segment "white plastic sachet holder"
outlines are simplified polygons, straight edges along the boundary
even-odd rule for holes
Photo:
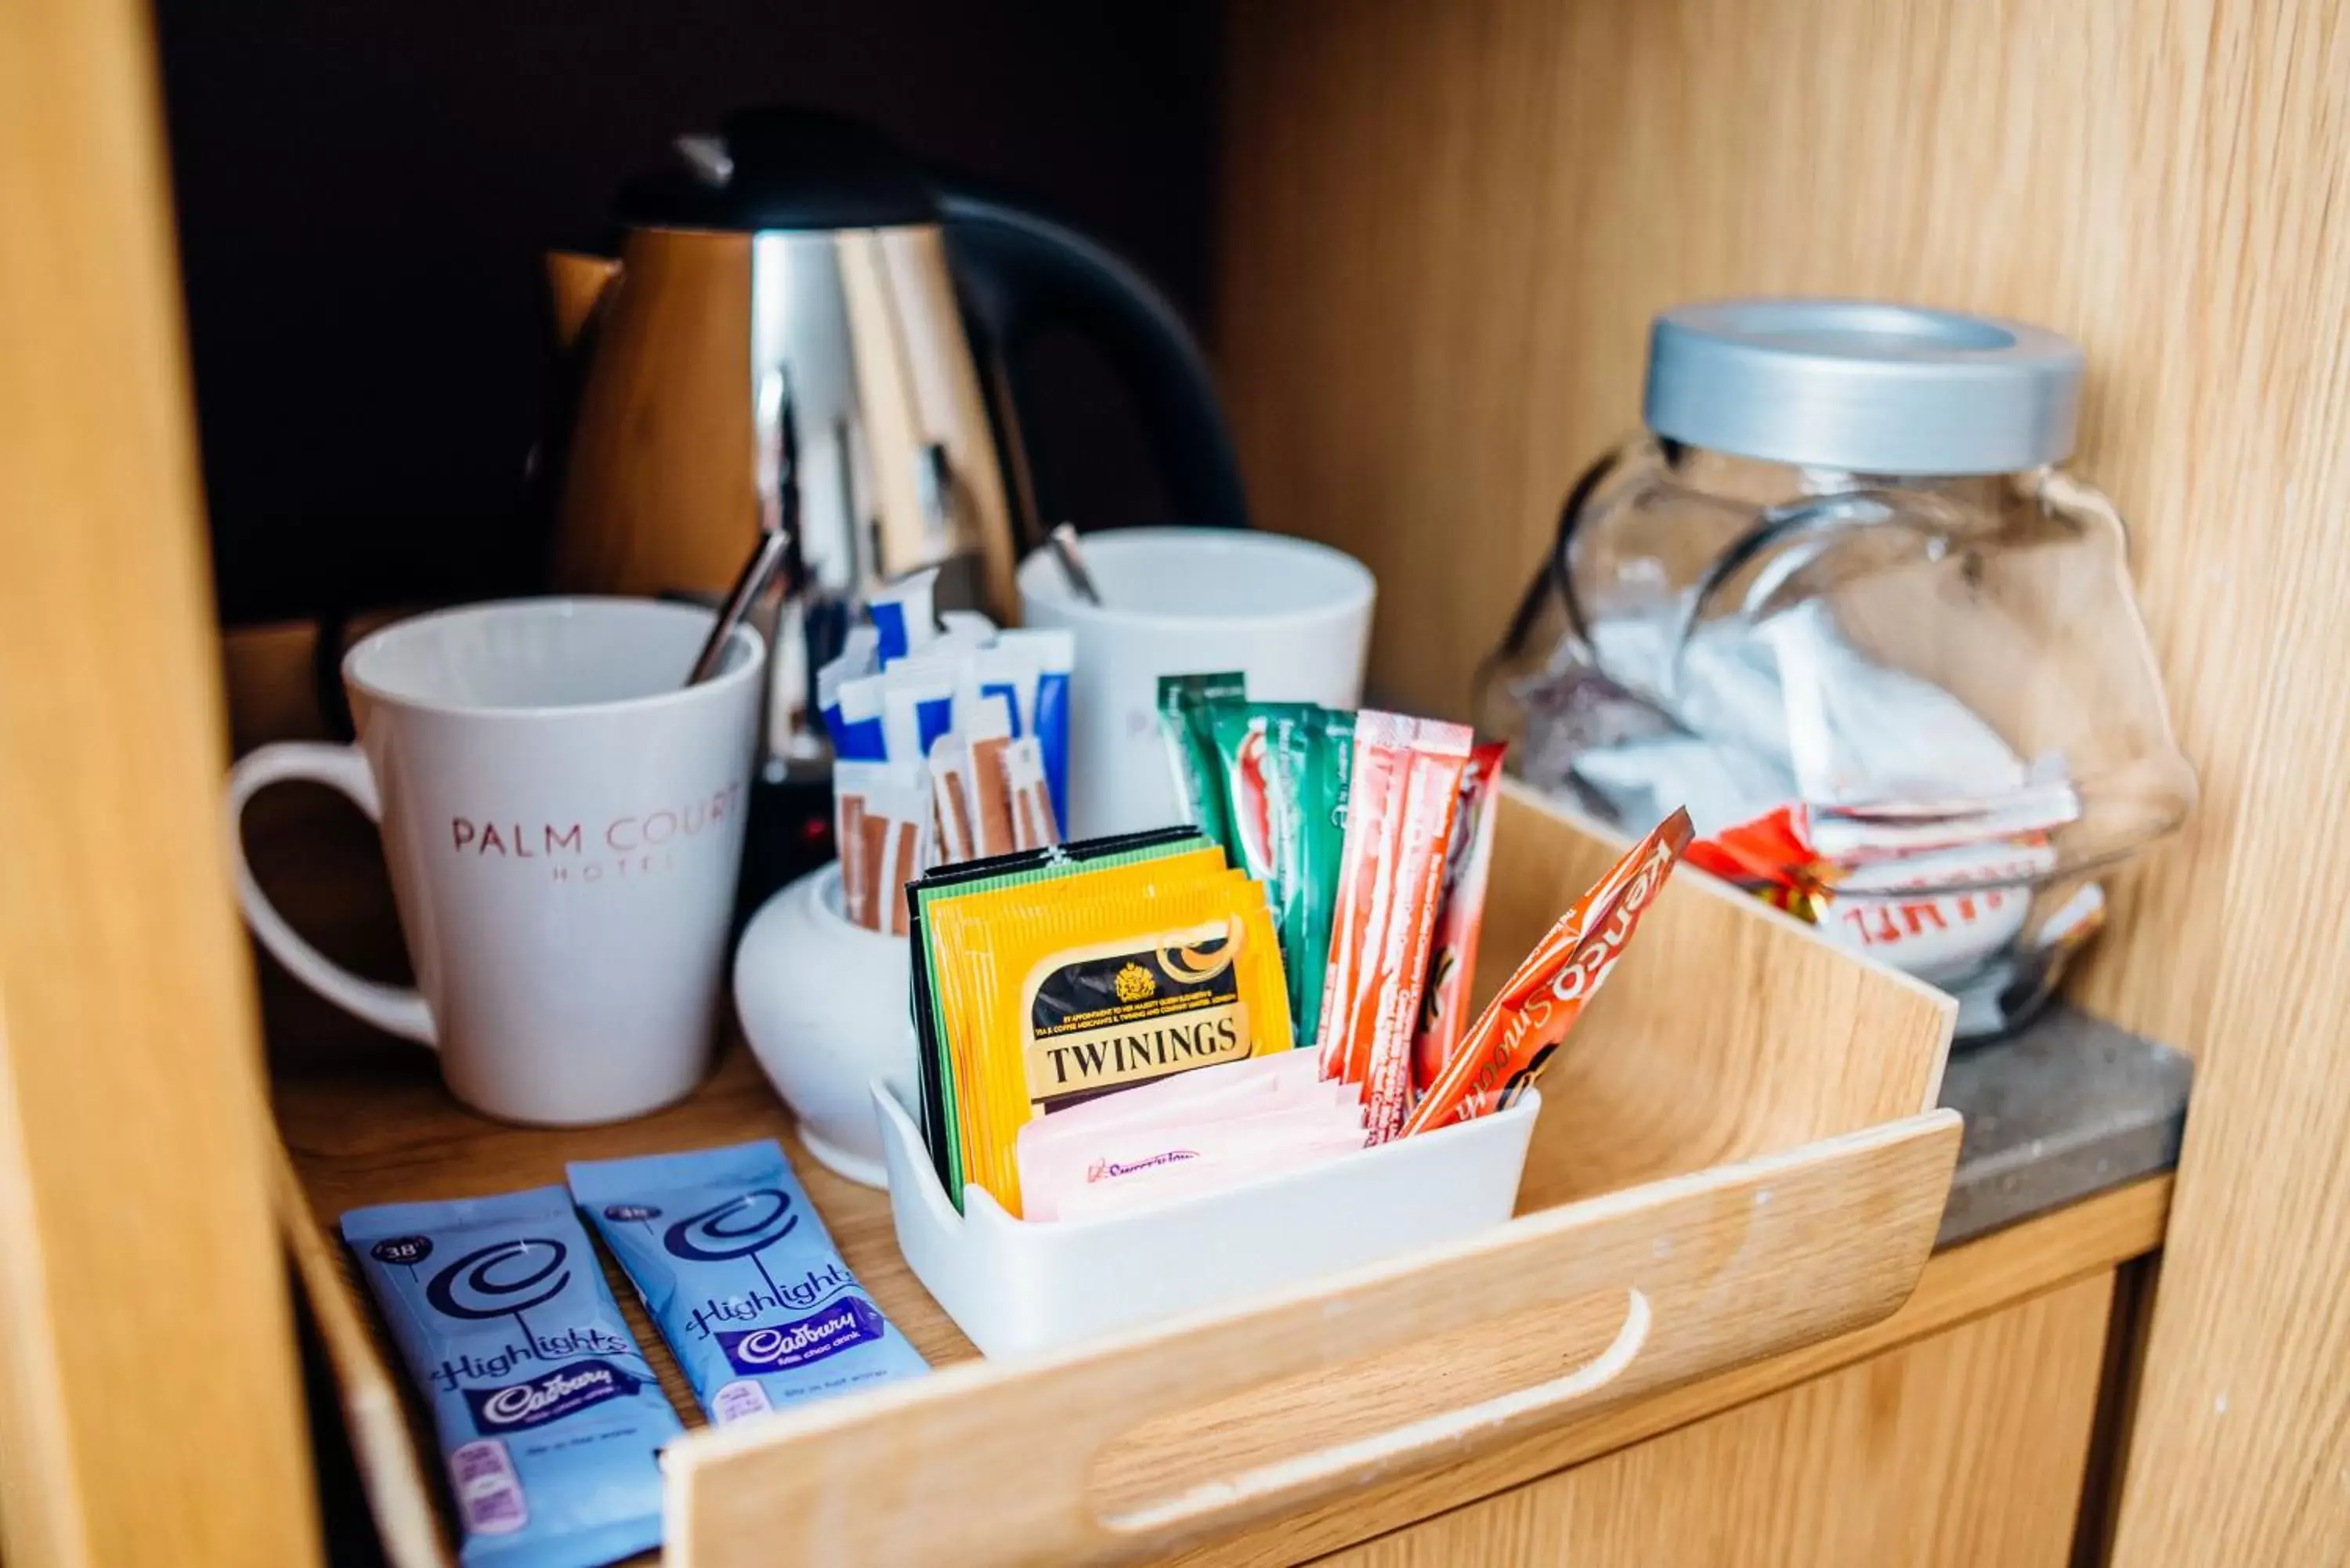
[[[1532,1089],[1508,1109],[1274,1176],[1118,1215],[1033,1223],[1012,1218],[983,1188],[966,1186],[964,1212],[958,1214],[938,1179],[922,1136],[898,1096],[878,1080],[870,1087],[879,1119],[899,1248],[914,1273],[975,1345],[992,1358],[1051,1350],[1196,1310],[1236,1303],[1315,1278],[1454,1241],[1510,1220],[1541,1102]]]

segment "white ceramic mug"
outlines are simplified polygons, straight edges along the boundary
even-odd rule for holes
[[[1311,701],[1345,709],[1359,705],[1375,593],[1374,576],[1359,562],[1328,546],[1290,536],[1248,530],[1158,527],[1118,530],[1084,536],[1084,556],[1104,601],[1099,607],[1076,597],[1049,550],[1025,559],[1017,576],[1025,626],[1069,628],[1076,642],[1070,695],[1069,836],[1090,837],[1165,825],[1180,817],[1170,765],[1159,736],[1156,684],[1162,674],[1238,670],[1245,674],[1252,700]]]
[[[260,747],[234,764],[227,785],[233,842],[245,802],[270,783],[303,778],[338,788],[380,824],[399,916],[419,983],[415,991],[364,980],[332,963],[293,929],[264,896],[238,844],[234,866],[241,905],[259,940],[296,978],[371,1024],[440,1051],[444,1079],[458,1098],[492,1116],[536,1125],[581,1125],[639,1115],[689,1093],[707,1069],[721,996],[765,655],[756,633],[738,628],[715,678],[691,689],[682,683],[713,621],[710,610],[639,599],[540,599],[479,605],[400,621],[359,641],[342,663],[359,741],[350,747],[294,742]]]

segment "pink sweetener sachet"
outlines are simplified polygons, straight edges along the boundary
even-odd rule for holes
[[[1243,1114],[1161,1118],[1117,1124],[1084,1137],[1063,1138],[1019,1149],[1024,1206],[1030,1218],[1049,1218],[1060,1195],[1139,1172],[1182,1163],[1248,1158],[1294,1147],[1328,1143],[1358,1148],[1367,1141],[1359,1104],[1337,1102],[1318,1089],[1311,1098]],[[1026,1197],[1032,1190],[1042,1195],[1034,1204]]]
[[[1350,1085],[1321,1079],[1312,1054],[1297,1052],[1199,1070],[1036,1119],[1022,1127],[1016,1147],[1026,1219],[1066,1219],[1127,1206],[1127,1198],[1108,1196],[1110,1187],[1152,1200],[1211,1189],[1363,1147],[1366,1136],[1359,1100]]]
[[[1266,1096],[1290,1095],[1322,1082],[1314,1064],[1296,1052],[1284,1052],[1177,1074],[1055,1111],[1023,1125],[1019,1134],[1020,1142],[1071,1137],[1100,1127],[1174,1114],[1189,1115]]]
[[[1359,1152],[1364,1146],[1358,1130],[1242,1152],[1236,1151],[1147,1168],[1095,1180],[1060,1193],[1055,1218],[1066,1222],[1125,1213],[1218,1190]]]

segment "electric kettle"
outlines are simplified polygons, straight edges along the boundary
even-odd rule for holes
[[[628,182],[614,207],[623,235],[618,257],[550,256],[557,326],[580,357],[575,410],[557,482],[555,575],[559,589],[633,592],[722,588],[743,562],[760,518],[759,477],[787,419],[795,428],[799,561],[811,583],[837,591],[962,556],[974,559],[980,607],[1003,617],[1015,608],[1013,566],[1045,531],[1020,443],[1024,400],[1012,370],[1023,346],[1046,327],[1067,325],[1087,336],[1126,385],[1171,504],[1185,523],[1244,524],[1236,462],[1203,357],[1167,300],[1107,248],[1050,219],[984,195],[942,189],[910,157],[868,127],[814,110],[763,109],[728,114],[718,135],[679,137],[675,166]],[[773,408],[762,429],[762,389]]]
[[[538,473],[553,493],[552,587],[563,592],[712,595],[728,587],[764,527],[789,526],[786,590],[774,623],[763,781],[826,781],[820,726],[810,722],[813,671],[837,650],[852,608],[874,585],[921,566],[941,566],[940,601],[1015,619],[1014,566],[1051,524],[1022,447],[1021,348],[1044,328],[1067,326],[1094,345],[1130,396],[1163,491],[1183,523],[1246,525],[1236,462],[1203,357],[1167,300],[1107,249],[1055,221],[986,195],[947,188],[870,127],[811,109],[762,109],[726,115],[717,134],[679,137],[671,166],[625,183],[614,206],[621,234],[618,256],[550,255],[556,331],[570,349],[567,429],[539,454]],[[798,815],[815,825],[827,814],[812,797]]]

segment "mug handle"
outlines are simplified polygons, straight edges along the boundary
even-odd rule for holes
[[[366,980],[328,960],[293,929],[265,895],[245,857],[241,830],[243,811],[253,796],[272,784],[292,780],[314,781],[338,790],[360,808],[372,822],[380,823],[380,798],[369,764],[358,747],[292,742],[263,745],[234,763],[228,775],[226,806],[237,896],[244,916],[261,943],[289,972],[322,996],[387,1033],[436,1049],[435,1031],[427,1003],[417,990]]]

